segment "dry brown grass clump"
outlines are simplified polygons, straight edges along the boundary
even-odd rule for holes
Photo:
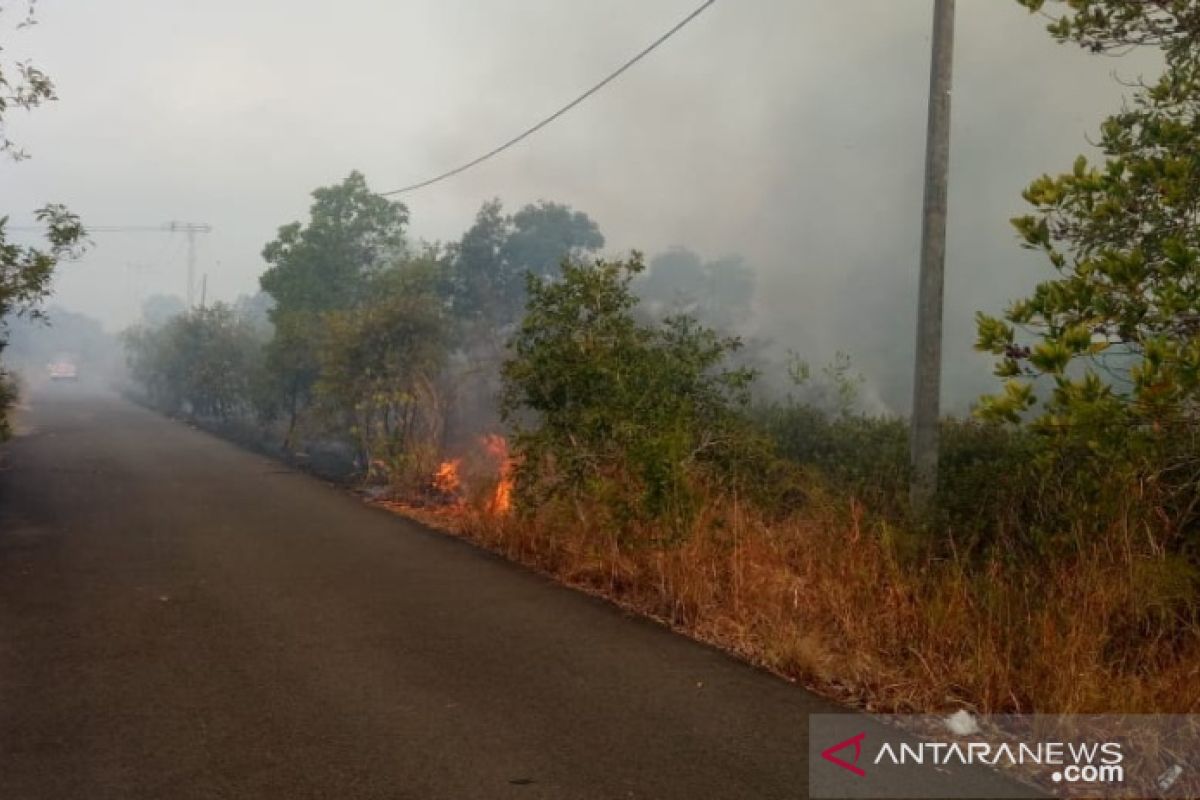
[[[660,542],[650,530],[619,538],[611,528],[593,528],[550,508],[532,516],[498,516],[467,507],[423,514],[423,521],[461,534],[488,548],[724,648],[748,660],[862,708],[882,712],[939,712],[964,707],[983,713],[1200,713],[1200,626],[1189,571],[1132,523],[1093,536],[1091,543],[1036,561],[995,557],[971,564],[953,553],[940,557],[913,554],[912,535],[877,517],[855,501],[818,493],[787,520],[770,522],[736,500],[709,501],[688,536]]]

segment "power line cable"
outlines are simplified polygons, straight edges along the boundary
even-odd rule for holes
[[[429,179],[397,189],[379,193],[385,196],[405,193],[431,185],[461,173],[505,151],[559,118],[610,83],[666,41],[714,4],[717,0],[707,0],[665,33],[602,80],[558,110],[518,135],[471,161]]]

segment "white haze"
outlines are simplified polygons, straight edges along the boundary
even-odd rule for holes
[[[43,201],[64,201],[93,225],[151,225],[173,219],[208,222],[216,229],[198,249],[210,300],[256,291],[261,248],[279,225],[305,216],[310,191],[360,168],[377,191],[401,186],[476,156],[575,95],[687,13],[698,0],[509,0],[503,3],[461,0],[209,0],[110,0],[101,4],[42,0],[38,27],[13,37],[10,55],[30,55],[57,80],[61,102],[14,121],[11,132],[33,155],[32,161],[4,166],[5,208],[20,223]],[[414,237],[457,239],[484,199],[498,195],[510,208],[541,198],[569,203],[597,219],[612,251],[689,246],[707,256],[741,253],[758,272],[756,331],[817,361],[848,350],[890,408],[903,411],[909,395],[932,0],[722,0],[677,37],[588,103],[518,147],[465,175],[408,196]],[[1066,169],[1104,114],[1118,107],[1123,90],[1110,73],[1131,77],[1155,70],[1152,56],[1105,59],[1056,44],[1013,0],[962,0],[958,13],[946,323],[946,401],[958,410],[991,384],[988,359],[971,351],[975,310],[997,310],[1047,273],[1043,261],[1019,249],[1006,220],[1021,210],[1020,189],[1041,172]],[[178,234],[96,234],[96,247],[84,260],[61,269],[54,303],[95,316],[113,331],[135,320],[141,299],[158,292],[183,293],[184,247]]]

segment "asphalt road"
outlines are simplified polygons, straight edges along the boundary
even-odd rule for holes
[[[819,697],[459,542],[364,505],[346,492],[113,397],[84,396],[72,387],[53,387],[21,419],[25,431],[7,446],[0,484],[0,798],[489,798],[799,798],[807,793],[807,714],[835,709]]]

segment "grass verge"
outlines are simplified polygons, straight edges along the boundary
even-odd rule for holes
[[[669,542],[628,544],[609,533],[552,514],[498,517],[471,506],[422,511],[391,502],[390,507],[546,573],[567,584],[594,592],[822,693],[874,712],[939,713],[963,707],[981,713],[1200,713],[1200,620],[1193,605],[1192,570],[1129,526],[1108,531],[1072,552],[1028,563],[993,557],[979,564],[956,557],[905,556],[908,535],[849,497],[815,493],[800,512],[772,522],[732,500],[707,504],[689,536]]]

